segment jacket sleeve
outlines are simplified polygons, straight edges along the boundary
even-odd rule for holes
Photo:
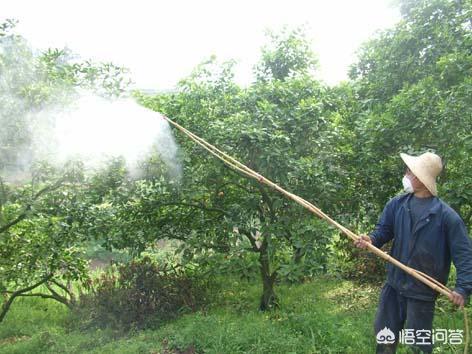
[[[378,248],[380,248],[394,237],[394,201],[392,198],[386,205],[381,215],[380,219],[375,228],[373,232],[369,235],[372,241],[372,244]]]
[[[447,239],[453,262],[456,268],[457,274],[456,285],[454,290],[464,296],[466,302],[468,302],[468,298],[472,291],[472,243],[467,234],[467,230],[465,225],[461,218],[457,215],[448,218],[446,225],[447,229]]]

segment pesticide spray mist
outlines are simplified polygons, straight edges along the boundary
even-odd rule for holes
[[[142,166],[146,166],[145,161],[153,160],[159,163],[151,170],[160,174],[159,167],[169,177],[179,180],[181,175],[178,149],[167,122],[160,115],[141,106],[132,99],[106,99],[88,92],[83,92],[51,83],[35,54],[26,41],[18,36],[2,36],[0,40],[0,179],[15,183],[21,183],[29,181],[31,168],[37,161],[46,161],[60,168],[69,159],[82,160],[87,172],[101,168],[110,158],[123,157],[131,177],[138,178],[143,174]],[[34,90],[42,87],[50,93],[48,99],[35,101],[28,92],[35,94],[41,90]]]
[[[11,182],[21,183],[28,180],[30,167],[37,161],[46,161],[58,167],[62,166],[69,160],[82,160],[86,172],[91,173],[100,169],[112,158],[124,158],[130,179],[144,176],[143,166],[152,158],[162,161],[159,172],[178,182],[182,173],[178,148],[167,121],[158,113],[145,108],[130,98],[107,99],[88,93],[81,93],[65,107],[49,107],[40,111],[28,112],[26,120],[28,124],[24,127],[29,141],[28,148],[16,153],[16,161],[2,170],[3,178]]]
[[[72,159],[81,159],[89,170],[98,168],[108,159],[114,157],[124,157],[131,177],[140,177],[142,172],[139,167],[141,162],[156,154],[165,162],[169,176],[178,180],[181,176],[181,168],[178,156],[178,149],[168,123],[157,113],[142,107],[131,98],[110,100],[89,94],[79,96],[67,110],[56,115],[54,134],[56,157],[57,161],[62,162]]]

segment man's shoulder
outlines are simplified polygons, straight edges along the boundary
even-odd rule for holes
[[[386,205],[390,207],[395,207],[401,204],[405,201],[407,200],[410,195],[409,193],[403,193],[393,197],[388,201]]]
[[[442,214],[445,216],[446,220],[448,220],[454,222],[458,222],[462,221],[462,219],[458,213],[447,203],[438,197],[436,198],[439,204],[439,208]]]

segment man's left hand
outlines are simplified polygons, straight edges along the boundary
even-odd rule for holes
[[[463,296],[457,292],[453,290],[452,294],[449,295],[449,299],[456,305],[460,306],[460,308],[463,308],[465,303],[465,300]]]

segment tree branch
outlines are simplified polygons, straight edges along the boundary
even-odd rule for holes
[[[238,227],[238,232],[242,234],[247,237],[250,242],[252,246],[253,251],[258,252],[260,252],[260,247],[258,247],[256,242],[257,240],[255,239],[250,231],[246,229]]]
[[[65,305],[70,308],[71,306],[70,302],[66,297],[62,296],[59,294],[53,289],[52,289],[50,285],[46,282],[45,285],[47,288],[51,293],[52,294],[51,297],[59,302],[63,303]]]
[[[54,284],[60,288],[69,295],[70,299],[73,300],[74,296],[72,292],[63,284],[54,279],[49,280]]]
[[[214,212],[218,212],[226,216],[230,217],[230,214],[225,211],[225,210],[218,208],[212,207],[208,207],[202,204],[203,203],[196,204],[180,202],[170,202],[168,203],[160,203],[156,206],[158,207],[163,206],[186,206],[200,209],[205,211]]]
[[[41,195],[47,192],[56,190],[57,189],[61,187],[64,180],[60,179],[59,181],[52,185],[48,186],[45,187],[36,193],[32,198],[32,200],[24,209],[15,219],[0,227],[0,233],[2,233],[6,231],[13,226],[17,224],[26,218],[34,203]]]
[[[262,196],[264,202],[268,205],[270,217],[272,222],[276,222],[276,215],[275,211],[273,207],[273,202],[271,198],[270,198],[268,194],[265,190],[263,186],[259,184],[258,187],[259,190]]]
[[[52,295],[40,293],[31,293],[27,294],[21,294],[17,296],[26,297],[39,297],[47,299],[55,299],[56,301],[56,298]]]
[[[3,233],[13,226],[20,222],[26,218],[28,214],[27,212],[30,210],[31,206],[29,205],[28,205],[23,213],[16,217],[16,218],[0,228],[0,234]]]
[[[2,322],[11,306],[15,298],[29,291],[30,291],[43,284],[53,277],[53,274],[51,273],[44,278],[38,282],[32,285],[22,289],[12,292],[10,296],[6,302],[2,305],[2,310],[0,314],[0,323]]]
[[[217,189],[219,190],[228,185],[233,185],[247,192],[248,193],[252,194],[253,192],[248,188],[238,183],[229,181],[231,182],[226,182],[220,185],[219,185]]]

